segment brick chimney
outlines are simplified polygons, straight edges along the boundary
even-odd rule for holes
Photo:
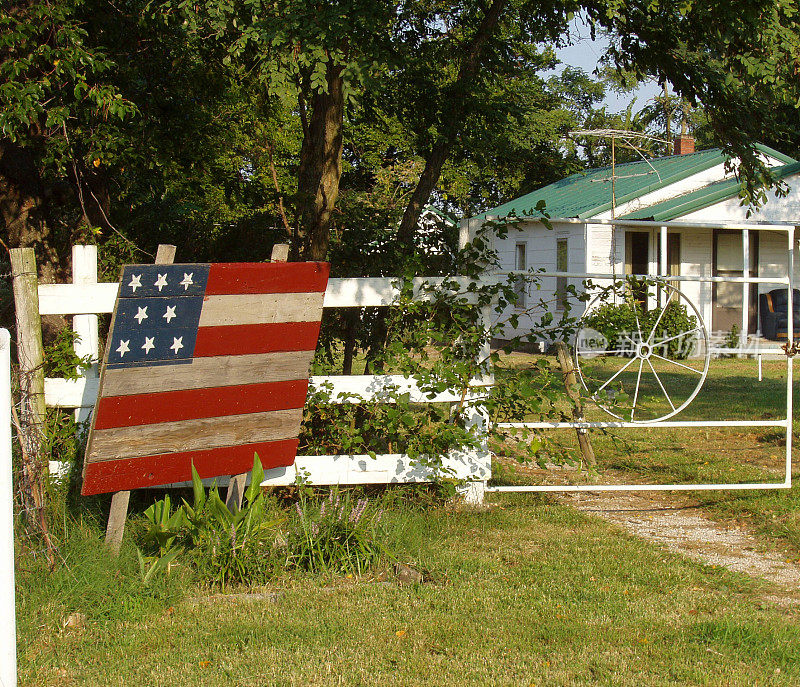
[[[675,137],[673,150],[673,154],[680,155],[690,154],[695,152],[695,142],[694,138],[688,135],[682,134]]]

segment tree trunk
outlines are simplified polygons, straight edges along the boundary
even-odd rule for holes
[[[460,126],[464,119],[468,89],[476,76],[485,45],[496,29],[507,0],[493,0],[471,41],[465,47],[465,55],[455,82],[451,90],[452,96],[443,115],[451,125],[446,127],[434,144],[426,160],[425,168],[406,208],[398,232],[398,237],[408,253],[413,253],[414,237],[421,213],[440,177],[442,168],[460,131]]]
[[[46,189],[42,181],[31,154],[24,148],[4,139],[0,144],[0,213],[3,223],[3,238],[8,248],[35,247],[39,277],[42,282],[49,283],[64,280],[64,264],[57,250],[48,219],[48,197],[53,195],[56,189]]]
[[[334,209],[338,197],[343,141],[343,123],[344,105],[342,68],[329,63],[327,76],[328,92],[314,94],[310,101],[311,115],[305,132],[300,154],[300,166],[298,174],[298,190],[301,200],[301,216],[300,231],[292,251],[293,255],[309,260],[324,260],[327,256]]]
[[[342,375],[352,375],[352,367],[357,349],[356,342],[357,325],[359,324],[359,320],[360,308],[347,308],[344,312],[345,323],[343,356]]]

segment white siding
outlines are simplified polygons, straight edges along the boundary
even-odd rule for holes
[[[544,270],[548,272],[556,272],[556,262],[557,240],[566,238],[568,242],[568,271],[581,273],[585,271],[586,261],[585,232],[583,225],[577,224],[554,223],[552,230],[537,222],[529,222],[510,229],[506,238],[494,238],[494,247],[497,252],[501,272],[515,270],[516,246],[520,243],[525,243],[528,266],[529,270]],[[557,319],[560,313],[555,307],[555,277],[543,277],[540,281],[540,289],[533,284],[527,294],[526,304],[530,312],[525,312],[520,309],[508,309],[502,316],[503,321],[513,314],[519,315],[519,322],[517,327],[506,326],[500,337],[507,339],[526,334],[538,325],[538,321],[546,309],[552,311]],[[582,304],[578,303],[569,314],[573,315],[582,313]],[[570,279],[569,283],[579,289],[582,279]]]
[[[750,212],[749,206],[741,205],[738,197],[728,199],[703,209],[688,214],[679,219],[690,221],[695,220],[704,222],[711,221],[750,221],[773,222],[791,222],[800,224],[800,175],[795,175],[785,180],[789,188],[789,195],[782,197],[776,197],[773,191],[768,191],[768,202],[760,209]]]
[[[681,276],[712,276],[712,259],[713,229],[694,229],[689,228],[679,230],[681,237]],[[706,327],[710,332],[712,319],[712,284],[708,282],[681,282],[678,287],[697,307],[703,318]]]

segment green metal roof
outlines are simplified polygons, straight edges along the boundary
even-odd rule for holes
[[[719,181],[699,189],[652,205],[622,216],[621,218],[642,220],[669,221],[705,208],[731,198],[737,197],[741,188],[739,180],[734,178]],[[800,173],[800,162],[793,163],[771,169],[776,178],[781,179]]]
[[[502,218],[514,215],[521,218],[527,215],[539,216],[534,207],[543,200],[549,217],[578,218],[590,218],[611,209],[611,166],[577,173],[478,215],[477,218],[495,217]],[[615,172],[617,177],[615,191],[617,206],[647,193],[657,190],[722,163],[728,158],[721,150],[715,148],[689,154],[668,156],[616,165]],[[797,161],[766,146],[757,143],[757,149],[786,163],[793,163]]]
[[[447,213],[432,205],[425,205],[422,212],[427,211],[437,216],[447,224],[454,227],[458,226],[458,221]]]

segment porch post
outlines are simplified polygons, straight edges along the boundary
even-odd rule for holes
[[[667,226],[660,226],[660,253],[659,276],[665,278],[668,274],[667,245],[668,247],[667,230]],[[659,290],[658,302],[659,307],[663,290],[664,304],[665,306],[668,301],[668,294],[666,293],[666,289],[660,290]]]
[[[750,292],[750,284],[745,281],[742,285],[742,312],[741,327],[739,341],[739,348],[742,349],[746,347],[748,338],[749,320]],[[744,228],[742,231],[742,244],[743,266],[742,272],[744,279],[748,279],[750,275],[749,229]]]

